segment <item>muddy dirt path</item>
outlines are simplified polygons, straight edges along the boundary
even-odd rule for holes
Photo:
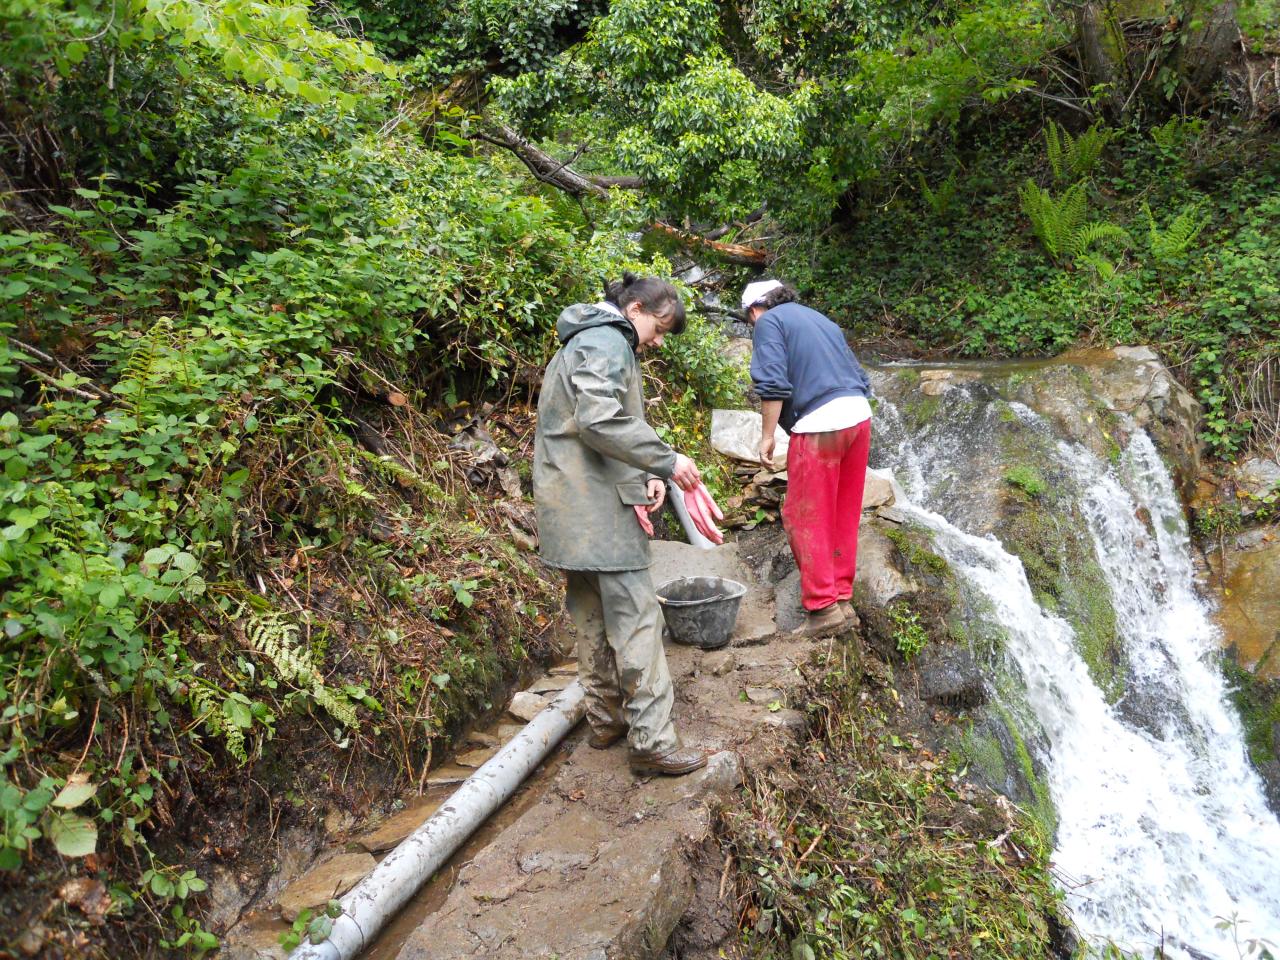
[[[740,783],[743,763],[770,764],[803,728],[803,716],[788,703],[798,681],[796,666],[811,655],[814,643],[781,638],[776,634],[774,588],[758,582],[731,544],[706,552],[678,543],[654,543],[653,582],[691,575],[726,575],[749,585],[730,646],[714,652],[668,644],[667,654],[676,688],[676,723],[687,743],[714,754],[706,769],[682,778],[638,778],[629,771],[624,743],[602,752],[587,747],[581,725],[499,813],[480,829],[369,948],[363,960],[420,960],[482,955],[497,958],[588,958],[656,956],[695,899],[697,846],[710,835],[712,812]],[[452,764],[432,774],[436,785],[426,800],[378,827],[356,826],[347,844],[336,844],[319,861],[355,856],[353,873],[368,869],[391,836],[411,830],[469,770]],[[276,939],[287,926],[275,905],[266,905],[230,938],[222,956],[246,960],[284,957]],[[286,888],[276,900],[292,909],[335,881],[321,874],[318,887],[301,891]],[[479,739],[477,761],[511,733],[514,717]],[[717,937],[732,935],[732,923],[699,926],[711,949]],[[562,680],[550,676],[539,683],[553,687]]]

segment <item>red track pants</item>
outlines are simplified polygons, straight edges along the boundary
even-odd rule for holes
[[[787,459],[788,489],[781,515],[800,571],[802,604],[807,611],[816,611],[851,597],[855,572],[859,523],[872,428],[869,420],[845,430],[791,435]]]

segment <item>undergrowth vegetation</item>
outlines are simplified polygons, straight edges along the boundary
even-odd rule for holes
[[[411,115],[379,61],[346,40],[311,44],[306,22],[221,21],[216,30],[264,29],[295,44],[294,60],[245,64],[236,44],[182,32],[189,22],[116,19],[110,5],[48,21],[3,63],[4,126],[31,149],[5,156],[8,191],[0,215],[0,610],[0,865],[9,925],[53,909],[38,901],[76,859],[107,887],[106,942],[85,940],[71,906],[48,948],[142,955],[157,943],[199,953],[217,944],[185,901],[205,888],[189,865],[236,858],[252,838],[219,826],[229,808],[245,823],[306,788],[307,777],[420,781],[443,735],[491,706],[528,654],[548,655],[561,590],[512,540],[534,532],[527,492],[492,471],[488,428],[500,458],[526,459],[533,434],[529,389],[553,348],[553,319],[564,304],[597,298],[604,279],[641,264],[639,247],[616,230],[585,227],[576,205],[536,187],[512,158],[479,156],[456,132],[468,119],[458,110]],[[717,351],[721,336],[697,316],[654,381],[666,427],[693,445],[703,416],[687,393],[723,399],[740,385]],[[227,79],[228,57],[258,87]],[[100,44],[75,46],[68,38],[97,31]],[[45,83],[23,69],[49,70]]]
[[[952,758],[933,754],[895,732],[897,704],[883,665],[856,663],[848,646],[831,646],[806,668],[810,737],[789,768],[758,775],[747,787],[745,809],[728,812],[723,825],[724,838],[738,860],[739,882],[748,894],[742,925],[748,955],[801,958],[1043,957],[1066,948],[1063,902],[1050,873],[1048,840],[1033,820],[1001,799],[965,785]]]
[[[1089,127],[1074,136],[1026,117],[989,129],[958,130],[949,146],[924,159],[915,183],[953,184],[945,216],[939,214],[936,189],[882,187],[883,202],[868,206],[854,225],[828,234],[813,246],[789,251],[784,267],[814,301],[866,335],[905,337],[923,350],[951,349],[967,356],[1050,354],[1084,343],[1152,343],[1205,406],[1204,438],[1215,455],[1230,459],[1252,448],[1274,451],[1280,432],[1274,389],[1280,361],[1280,141],[1264,130],[1253,133],[1193,118],[1176,117],[1155,126]]]

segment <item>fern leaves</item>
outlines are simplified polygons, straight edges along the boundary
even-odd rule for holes
[[[957,182],[956,175],[953,170],[938,186],[936,190],[930,187],[922,175],[917,174],[922,196],[935,216],[939,218],[944,218],[948,216],[957,190]]]
[[[1158,265],[1165,266],[1184,257],[1210,220],[1207,216],[1202,216],[1196,204],[1187,204],[1163,229],[1158,225],[1148,204],[1143,202],[1143,213],[1148,225],[1148,242],[1152,257]]]
[[[1020,192],[1021,208],[1031,220],[1033,231],[1051,258],[1058,263],[1072,262],[1088,252],[1096,245],[1108,240],[1128,242],[1128,234],[1121,228],[1111,223],[1086,221],[1089,213],[1085,181],[1079,181],[1057,197],[1028,179]]]
[[[1112,136],[1112,132],[1096,123],[1078,136],[1073,138],[1070,133],[1050,120],[1044,131],[1049,162],[1057,181],[1073,180],[1088,176],[1097,164],[1102,153]]]
[[[298,641],[298,627],[276,613],[261,615],[250,613],[243,620],[244,634],[251,647],[271,663],[280,679],[297,687],[345,727],[354,728],[358,723],[354,704],[343,694],[325,685],[310,651]]]

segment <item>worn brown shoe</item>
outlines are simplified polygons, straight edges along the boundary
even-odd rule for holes
[[[624,725],[597,729],[592,731],[587,741],[589,746],[595,749],[602,750],[607,749],[626,736],[627,729]]]
[[[837,605],[851,628],[856,629],[861,626],[861,621],[850,600],[839,600]]]
[[[633,754],[630,759],[631,770],[639,775],[656,774],[679,776],[704,767],[708,761],[706,755],[700,751],[689,749],[677,749],[663,755]]]
[[[837,603],[820,610],[806,613],[805,622],[791,634],[797,637],[819,638],[832,637],[850,628],[849,624]]]

